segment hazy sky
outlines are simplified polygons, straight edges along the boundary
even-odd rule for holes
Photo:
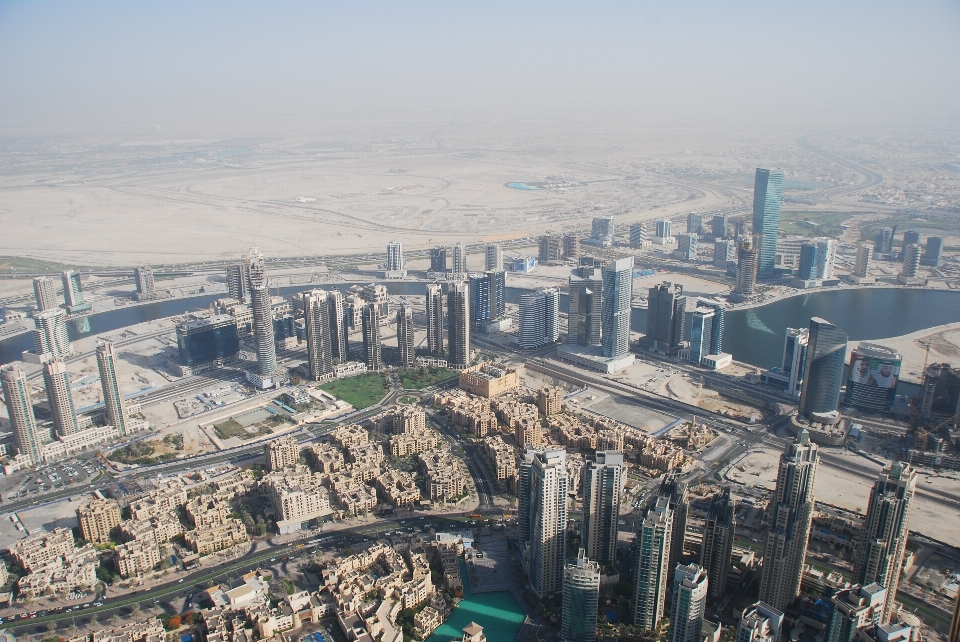
[[[495,127],[527,122],[565,122],[600,129],[783,130],[802,131],[861,125],[870,127],[960,129],[960,2],[889,2],[578,2],[193,2],[124,0],[117,2],[0,2],[0,135],[135,132],[157,124],[170,136],[262,135],[336,131],[338,123],[354,122],[402,134],[455,124]]]

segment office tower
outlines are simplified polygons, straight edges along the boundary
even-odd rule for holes
[[[796,399],[801,393],[806,362],[809,338],[809,330],[805,328],[786,328],[782,365],[782,372],[789,377],[787,392]]]
[[[845,332],[828,321],[818,317],[813,317],[810,322],[808,337],[808,347],[798,413],[801,417],[811,418],[833,413],[837,410],[842,379],[844,362],[848,337]]]
[[[301,294],[303,309],[307,350],[307,372],[310,379],[317,381],[324,379],[333,375],[334,371],[329,308],[329,304],[327,300],[328,293],[320,289],[315,289]]]
[[[663,239],[668,238],[672,236],[671,232],[672,224],[670,220],[663,219],[665,220],[658,220],[656,223],[656,233],[657,237]]]
[[[744,298],[753,294],[756,286],[760,256],[759,248],[754,246],[750,239],[745,239],[740,245],[738,251],[738,261],[736,282],[733,290],[734,294]]]
[[[703,223],[703,216],[700,214],[695,212],[691,212],[687,214],[686,229],[686,233],[696,235],[698,236],[701,232]]]
[[[753,604],[745,609],[741,616],[735,642],[780,642],[780,638],[784,616],[782,612],[761,601]]]
[[[51,355],[57,357],[63,357],[71,353],[71,346],[69,340],[66,322],[66,314],[63,309],[52,308],[34,315],[35,328],[33,332],[34,346],[34,352],[38,355]]]
[[[612,245],[615,232],[615,226],[613,218],[594,217],[592,221],[591,237],[595,244],[603,246],[608,246]]]
[[[920,262],[922,255],[922,247],[918,244],[909,244],[904,249],[903,265],[899,276],[905,278],[917,278],[919,271]]]
[[[554,235],[543,235],[539,241],[539,262],[542,264],[555,261],[559,261],[562,257],[563,246],[561,237]]]
[[[598,562],[615,564],[619,516],[626,474],[623,462],[623,452],[615,450],[595,451],[593,459],[587,462],[583,475],[583,519],[581,531],[583,544],[587,557]]]
[[[443,331],[443,315],[442,290],[439,284],[434,283],[426,286],[427,343],[429,352],[436,356],[444,354]]]
[[[604,263],[599,259],[589,256],[581,256],[578,260],[576,275],[581,278],[587,278],[591,277],[596,269],[602,269]]]
[[[851,352],[844,404],[862,411],[873,413],[889,412],[894,404],[902,357],[896,350],[874,343],[862,342]]]
[[[580,238],[575,234],[568,234],[563,237],[563,254],[562,258],[565,260],[578,260],[581,252],[580,247]]]
[[[0,367],[0,381],[3,391],[10,425],[19,454],[27,457],[32,465],[39,465],[43,460],[43,445],[34,413],[31,397],[31,389],[25,374],[18,366],[11,364]]]
[[[697,247],[697,236],[692,234],[682,234],[677,237],[677,248],[673,254],[674,258],[678,258],[685,261],[692,261],[696,259]]]
[[[714,238],[719,239],[725,238],[727,234],[728,216],[724,214],[718,214],[713,216],[711,223],[711,231]]]
[[[465,278],[467,272],[466,259],[467,257],[465,248],[462,242],[459,242],[453,246],[453,257],[452,272],[459,278]]]
[[[134,279],[136,287],[136,291],[134,297],[137,301],[144,300],[148,300],[156,298],[153,269],[149,266],[139,266],[134,269]]]
[[[530,500],[532,491],[532,471],[533,463],[539,449],[532,446],[521,446],[522,451],[518,458],[517,486],[518,508],[518,544],[521,549],[530,542],[531,510]]]
[[[585,346],[600,346],[602,331],[602,301],[603,275],[600,269],[592,268],[589,276],[569,277],[568,332],[567,343]]]
[[[674,571],[669,636],[669,642],[701,642],[702,637],[701,631],[709,585],[708,572],[703,568],[694,564],[677,566]]]
[[[904,232],[901,251],[898,257],[900,261],[904,261],[906,249],[910,244],[920,244],[920,233],[914,230],[908,230]]]
[[[56,433],[61,436],[71,435],[79,431],[79,427],[71,391],[70,377],[66,365],[62,359],[54,358],[44,364],[43,374],[48,401]]]
[[[249,281],[249,274],[245,262],[241,262],[233,263],[226,266],[226,275],[228,290],[230,298],[243,302],[248,302],[250,288]]]
[[[725,316],[725,309],[721,303],[705,300],[700,300],[696,303],[698,308],[706,308],[714,310],[714,315],[711,329],[708,354],[713,355],[719,355],[722,351],[722,347]]]
[[[240,349],[236,319],[229,315],[216,315],[208,318],[177,324],[177,339],[180,361],[184,366],[196,366],[235,357]]]
[[[79,273],[73,270],[69,270],[62,273],[62,283],[64,291],[64,304],[68,312],[72,313],[88,309],[91,307],[84,299]]]
[[[926,266],[937,267],[940,265],[944,243],[944,239],[940,237],[928,237],[922,259],[922,264]]]
[[[402,248],[402,243],[398,240],[391,240],[387,246],[387,251],[386,272],[399,272],[405,270],[405,265]]]
[[[483,274],[470,276],[469,283],[471,300],[470,307],[470,315],[474,330],[482,332],[490,321],[502,317],[505,312],[505,273],[501,271],[491,271]]]
[[[753,232],[758,238],[759,258],[757,272],[758,278],[768,278],[774,275],[776,247],[779,228],[779,221],[784,175],[782,171],[757,168],[755,178],[755,183],[753,207]]]
[[[892,227],[883,227],[879,229],[875,237],[874,250],[879,254],[888,254],[892,252],[892,246],[894,237],[896,233],[896,226]]]
[[[54,309],[58,307],[58,299],[55,280],[48,277],[37,277],[33,279],[33,285],[36,303],[38,311],[44,311],[50,309]]]
[[[489,272],[485,275],[489,278],[490,284],[490,313],[492,319],[498,319],[504,316],[505,312],[505,272],[501,270]]]
[[[765,545],[759,599],[779,610],[783,610],[798,596],[803,568],[812,522],[814,507],[814,485],[818,462],[818,447],[810,441],[809,433],[804,429],[800,429],[794,442],[788,445],[781,457],[775,491],[768,508],[769,529]]]
[[[816,274],[816,278],[822,280],[832,279],[833,275],[836,255],[837,243],[836,239],[818,239],[817,244],[818,252]]]
[[[552,449],[535,453],[530,467],[530,487],[529,578],[534,592],[540,597],[562,590],[563,572],[565,557],[565,535],[567,524],[567,487],[566,454],[563,449]]]
[[[379,325],[379,321],[375,304],[369,303],[362,308],[362,328],[363,348],[365,363],[368,370],[373,371],[382,370],[381,347]]]
[[[330,342],[332,358],[336,364],[348,361],[349,348],[347,334],[346,312],[344,306],[344,298],[341,292],[335,288],[327,293],[327,307],[328,323],[330,330]]]
[[[688,360],[692,363],[699,364],[704,356],[711,354],[711,345],[716,312],[713,308],[697,307],[692,314],[690,344],[688,354]]]
[[[894,462],[889,464],[880,472],[871,492],[868,506],[861,533],[855,540],[853,582],[862,585],[876,583],[885,588],[886,592],[880,623],[889,623],[893,611],[902,569],[908,536],[909,510],[916,490],[917,473],[908,463]]]
[[[648,240],[647,237],[645,225],[641,222],[637,222],[630,226],[630,247],[634,249],[642,249],[646,244]]]
[[[457,282],[450,285],[447,297],[448,341],[448,364],[455,368],[467,367],[471,360],[470,323],[470,309],[469,286],[467,282]]]
[[[853,276],[860,278],[866,278],[869,272],[871,261],[871,252],[869,247],[862,241],[857,244],[857,248],[853,270]]]
[[[633,262],[632,256],[609,262],[603,270],[602,331],[601,342],[603,355],[610,358],[626,355],[629,351],[632,294]]]
[[[858,631],[873,624],[881,624],[883,606],[886,600],[886,589],[876,583],[865,586],[858,584],[837,591],[831,600],[833,607],[824,636],[824,642],[852,642],[859,639]]]
[[[666,351],[677,350],[684,338],[686,307],[687,300],[683,293],[683,285],[664,282],[659,285],[650,288],[648,295],[648,306],[646,334],[647,338],[653,342],[654,349]]]
[[[518,346],[523,349],[531,349],[554,343],[559,339],[559,290],[555,288],[541,288],[531,293],[525,294],[520,297],[519,315],[519,331],[517,335]]]
[[[97,347],[97,360],[107,420],[118,432],[121,437],[126,436],[132,427],[122,391],[119,386],[119,380],[117,370],[117,359],[114,345],[109,342],[100,342]]]
[[[813,242],[807,242],[802,245],[800,251],[800,257],[798,273],[798,278],[802,280],[811,280],[815,279],[817,275],[818,255],[818,245]]]
[[[485,271],[503,271],[503,253],[501,245],[497,244],[487,244],[485,247]]]
[[[721,269],[727,269],[729,264],[737,261],[737,246],[735,241],[720,239],[715,242],[714,247],[714,256],[713,263],[714,267]]]
[[[446,272],[447,254],[447,249],[442,246],[436,246],[430,250],[430,257],[431,263],[430,272]]]
[[[671,542],[669,554],[669,568],[674,570],[679,563],[683,554],[685,541],[688,511],[689,507],[688,486],[682,479],[682,472],[679,468],[664,475],[657,496],[668,499],[672,517]]]
[[[710,597],[719,598],[724,595],[727,581],[730,572],[736,523],[735,507],[730,495],[730,486],[723,486],[713,499],[704,526],[699,562],[709,575]]]
[[[272,311],[268,277],[266,273],[264,257],[258,248],[252,247],[249,251],[247,259],[247,270],[250,282],[250,292],[254,334],[257,354],[258,372],[261,377],[270,377],[277,369],[276,351]]]
[[[668,497],[657,496],[652,506],[647,508],[638,528],[635,546],[634,588],[633,599],[633,624],[643,630],[651,631],[657,628],[663,616],[666,597],[669,588],[670,568],[669,563],[674,519]]]
[[[397,310],[397,337],[399,353],[399,358],[401,367],[408,368],[413,367],[415,356],[415,347],[413,321],[413,313],[411,308],[405,305],[400,305]]]
[[[585,550],[580,548],[575,563],[565,565],[563,577],[563,595],[560,638],[561,642],[594,642],[596,638],[600,582],[600,565],[585,554]]]

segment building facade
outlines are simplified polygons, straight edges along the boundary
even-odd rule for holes
[[[777,237],[778,237],[780,212],[784,175],[782,171],[757,168],[755,176],[755,182],[753,206],[753,233],[758,236],[758,246],[759,254],[757,272],[758,278],[768,278],[774,275]]]
[[[837,412],[848,338],[845,332],[825,319],[813,316],[809,325],[807,354],[800,398],[798,415],[811,419]]]
[[[692,564],[689,565],[679,565],[675,568],[672,586],[671,615],[670,621],[669,642],[702,642],[702,628],[709,585],[708,572],[700,566]]]
[[[439,356],[444,354],[443,330],[443,298],[441,286],[436,283],[426,285],[426,298],[427,334],[427,345],[429,351],[432,355]]]
[[[582,541],[587,557],[593,560],[613,564],[616,560],[616,549],[619,518],[626,473],[623,463],[623,453],[619,451],[596,451],[592,460],[587,462],[583,475],[583,520],[581,530]]]
[[[586,556],[584,549],[580,549],[576,561],[565,566],[563,577],[563,599],[560,638],[561,642],[594,642],[596,637],[600,584],[600,565]]]
[[[377,371],[382,370],[383,366],[381,352],[381,346],[378,311],[375,303],[367,303],[362,310],[362,330],[364,361],[366,366],[369,371]]]
[[[632,300],[633,264],[632,256],[609,262],[603,270],[602,333],[601,340],[602,352],[605,357],[614,358],[626,355],[629,351],[631,305]]]
[[[133,427],[123,393],[119,385],[119,380],[117,368],[117,358],[114,346],[111,342],[103,342],[98,344],[96,354],[107,419],[110,425],[116,429],[120,438],[133,432]]]
[[[14,434],[14,440],[19,454],[27,458],[31,465],[39,465],[43,460],[43,443],[38,428],[32,404],[31,389],[25,374],[18,366],[11,364],[3,366],[0,370],[0,377],[11,428]]]
[[[465,282],[455,282],[450,285],[447,297],[448,339],[448,352],[447,356],[448,364],[456,369],[468,366],[471,360],[470,325],[470,307],[469,284]]]

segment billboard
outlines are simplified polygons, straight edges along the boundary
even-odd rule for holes
[[[846,405],[868,412],[888,412],[895,401],[896,390],[901,366],[901,356],[892,351],[885,354],[874,350],[858,350],[852,352],[849,365],[845,401]]]

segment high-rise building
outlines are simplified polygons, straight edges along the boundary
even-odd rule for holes
[[[415,347],[413,323],[413,313],[411,308],[405,305],[400,305],[397,309],[397,340],[398,344],[400,365],[405,368],[410,368],[414,366],[415,352]]]
[[[905,245],[903,252],[903,265],[901,269],[900,276],[904,278],[915,278],[919,275],[919,270],[923,249],[921,245],[917,244]]]
[[[387,246],[386,275],[390,278],[401,278],[406,275],[405,263],[402,248],[402,243],[398,240],[391,240]]]
[[[738,261],[736,282],[732,292],[740,297],[747,297],[753,295],[755,290],[758,276],[759,256],[759,248],[754,246],[750,239],[745,239],[740,245],[738,249]]]
[[[663,476],[658,493],[658,497],[666,498],[669,502],[672,517],[671,540],[669,555],[669,568],[674,570],[680,562],[683,554],[686,533],[687,517],[689,507],[688,484],[682,480],[682,472],[678,469],[667,473]]]
[[[587,462],[583,475],[583,520],[581,529],[583,545],[589,559],[612,564],[616,561],[616,549],[620,509],[626,473],[623,463],[623,452],[615,450],[595,451],[593,459]]]
[[[745,609],[741,616],[735,642],[780,642],[780,638],[784,616],[783,612],[761,601],[753,604]]]
[[[38,311],[42,312],[49,309],[54,309],[58,307],[58,299],[55,280],[48,277],[37,277],[33,279],[33,285],[36,303]]]
[[[666,351],[674,351],[679,347],[684,338],[687,299],[683,294],[683,285],[664,282],[659,285],[651,287],[648,294],[648,305],[646,335],[648,341],[652,341],[654,349]]]
[[[813,242],[807,242],[802,245],[800,251],[800,257],[798,273],[798,279],[805,280],[814,280],[817,276],[818,252],[818,245]]]
[[[677,566],[674,571],[669,636],[669,642],[701,642],[703,621],[709,585],[708,572],[703,568],[694,564]]]
[[[41,312],[34,314],[35,329],[33,332],[34,350],[37,355],[48,355],[56,357],[64,357],[70,354],[72,350],[69,340],[66,321],[66,314],[63,309],[52,308]]]
[[[76,411],[72,397],[70,376],[64,361],[58,357],[44,363],[43,374],[48,401],[56,433],[61,436],[68,436],[79,431]]]
[[[118,432],[121,437],[128,435],[132,429],[132,425],[122,391],[120,388],[117,367],[117,358],[113,342],[100,342],[97,347],[97,360],[107,420]]]
[[[469,277],[469,283],[471,300],[470,309],[471,320],[474,330],[482,332],[490,321],[502,317],[505,312],[505,273],[501,271],[490,271],[480,275],[475,274]]]
[[[85,302],[79,273],[73,270],[63,271],[61,276],[64,293],[64,306],[70,314],[72,313],[90,309],[91,305]]]
[[[602,331],[601,342],[603,356],[611,358],[616,358],[627,354],[629,350],[633,273],[633,257],[627,257],[609,262],[603,270]]]
[[[656,221],[656,237],[663,239],[668,238],[672,236],[672,221],[665,219]]]
[[[677,248],[673,253],[673,257],[685,261],[692,261],[696,259],[697,247],[697,236],[693,234],[682,234],[677,237]]]
[[[652,505],[646,509],[644,516],[639,525],[635,543],[633,607],[633,624],[646,632],[655,630],[663,617],[666,597],[669,588],[670,568],[669,563],[672,538],[673,517],[669,498],[658,496]]]
[[[430,271],[440,273],[446,271],[447,257],[447,248],[440,246],[436,246],[430,250],[430,256],[431,264]]]
[[[716,268],[726,270],[730,264],[737,262],[737,246],[735,240],[719,239],[714,243],[714,253],[713,264]]]
[[[758,244],[759,256],[757,274],[759,278],[768,278],[773,276],[775,267],[776,241],[777,242],[784,175],[782,171],[757,168],[755,178],[755,183],[753,207],[753,233],[758,236]]]
[[[641,222],[637,222],[630,226],[630,247],[634,249],[641,249],[645,247],[648,241],[645,224]]]
[[[381,348],[379,321],[376,305],[372,303],[367,303],[362,310],[362,333],[364,358],[367,369],[371,371],[378,371],[382,369]]]
[[[710,596],[718,599],[724,595],[727,581],[730,573],[736,522],[734,503],[731,499],[729,486],[723,486],[713,499],[704,526],[699,562],[709,575]]]
[[[565,565],[563,577],[563,596],[560,638],[561,642],[595,642],[596,636],[601,571],[599,563],[590,559],[585,554],[585,550],[581,548],[574,563]]]
[[[875,237],[874,250],[877,254],[888,254],[892,252],[892,246],[895,234],[896,234],[896,226],[892,227],[881,227],[878,231]]]
[[[859,639],[858,631],[872,625],[881,624],[883,606],[886,600],[886,589],[876,583],[865,586],[858,584],[840,590],[835,593],[831,601],[833,607],[824,636],[824,642],[852,642]]]
[[[155,289],[153,269],[149,266],[139,266],[134,269],[134,279],[136,287],[136,291],[134,297],[138,301],[155,299],[157,296]]]
[[[910,244],[920,244],[920,233],[914,230],[908,230],[904,232],[901,251],[898,257],[899,261],[904,261],[906,249]]]
[[[960,642],[960,591],[958,591],[955,601],[954,611],[949,636],[949,642]]]
[[[783,610],[798,596],[814,510],[814,485],[818,462],[818,446],[812,443],[806,430],[801,428],[795,439],[781,456],[775,492],[768,507],[769,530],[765,544],[759,599],[779,610]]]
[[[34,413],[31,395],[31,389],[26,376],[22,369],[15,365],[9,364],[0,368],[0,377],[10,424],[19,454],[27,457],[32,465],[39,465],[43,460],[43,444]]]
[[[444,354],[443,331],[443,315],[442,290],[439,284],[433,283],[426,286],[427,343],[431,355],[438,356]]]
[[[695,212],[691,212],[687,214],[686,229],[687,234],[699,235],[702,231],[703,217],[701,214]]]
[[[458,242],[453,248],[452,271],[456,278],[461,279],[466,278],[467,272],[467,266],[466,264],[467,256],[464,244],[462,242]]]
[[[585,346],[600,346],[602,333],[602,305],[603,275],[601,269],[593,268],[588,276],[569,278],[568,329],[567,343]]]
[[[265,269],[264,257],[258,248],[252,247],[249,251],[247,259],[247,272],[249,276],[253,328],[257,353],[258,373],[262,378],[271,377],[277,369],[277,365],[273,318],[269,288],[269,281]]]
[[[523,349],[531,349],[554,343],[559,339],[559,290],[555,288],[541,288],[533,292],[525,294],[520,297],[519,313],[519,331],[517,335],[517,345]]]
[[[612,246],[613,240],[615,233],[615,226],[613,218],[595,217],[592,221],[591,238],[594,243],[601,246]]]
[[[349,350],[346,312],[344,298],[341,292],[334,288],[327,293],[328,315],[329,320],[331,352],[334,362],[344,363],[349,360]]]
[[[226,275],[228,290],[230,298],[243,302],[247,302],[249,298],[250,285],[249,284],[249,275],[246,263],[243,261],[226,265]]]
[[[565,260],[578,260],[581,252],[580,247],[580,239],[578,235],[574,234],[568,234],[563,237],[563,254],[562,258]]]
[[[810,322],[808,337],[808,347],[798,413],[801,417],[812,418],[837,412],[848,338],[845,332],[825,319],[814,316]]]
[[[561,260],[562,254],[562,238],[553,234],[540,237],[539,244],[539,252],[538,259],[541,264],[545,264],[549,262]]]
[[[304,315],[304,320],[307,349],[307,371],[309,378],[315,381],[326,379],[334,374],[333,358],[328,297],[328,293],[320,288],[302,293],[301,297]]]
[[[565,536],[567,524],[567,488],[566,453],[562,448],[535,452],[530,467],[530,477],[529,578],[533,589],[539,597],[562,590],[566,543]],[[521,498],[521,503],[528,498]]]
[[[517,518],[518,524],[518,544],[522,548],[530,542],[532,512],[530,502],[532,495],[532,472],[533,462],[540,450],[533,446],[526,446],[522,451],[518,459],[517,486],[518,508]]]
[[[857,249],[853,269],[853,276],[860,278],[867,278],[871,263],[871,251],[865,242],[860,241],[857,245]]]
[[[858,346],[851,352],[844,405],[869,413],[880,413],[889,412],[894,404],[902,360],[902,356],[894,349],[882,345],[861,341]]]
[[[177,325],[177,338],[180,361],[183,365],[192,367],[234,358],[240,350],[239,338],[236,319],[229,315],[216,315],[209,318],[186,322]]]
[[[887,589],[882,612],[881,623],[889,623],[893,611],[902,569],[908,536],[909,511],[916,489],[917,473],[908,463],[894,462],[889,464],[880,472],[871,492],[867,512],[860,535],[855,541],[853,582],[863,585],[875,583]]]
[[[821,238],[817,240],[818,256],[816,274],[816,278],[822,280],[832,279],[833,275],[836,256],[837,243],[836,239]]]
[[[786,328],[782,363],[782,373],[789,377],[787,391],[793,398],[798,398],[801,393],[806,362],[809,338],[809,330],[805,328]]]
[[[937,267],[940,265],[944,243],[943,237],[928,237],[922,259],[922,264],[926,266]]]
[[[690,344],[688,352],[688,360],[693,363],[700,364],[703,357],[711,354],[711,343],[716,312],[713,308],[697,307],[692,314],[691,325]]]
[[[471,360],[470,323],[470,309],[469,286],[467,282],[455,282],[450,285],[447,297],[448,341],[448,349],[447,360],[449,365],[456,368],[460,368],[468,366]]]
[[[713,216],[711,223],[711,230],[712,234],[715,239],[721,239],[727,237],[728,216],[724,214],[718,214]]]
[[[702,299],[697,302],[697,308],[705,308],[712,309],[714,313],[710,337],[708,354],[713,355],[719,355],[722,351],[723,334],[725,322],[725,307],[720,303]]]
[[[491,243],[485,246],[485,271],[503,271],[503,252],[500,244]]]

